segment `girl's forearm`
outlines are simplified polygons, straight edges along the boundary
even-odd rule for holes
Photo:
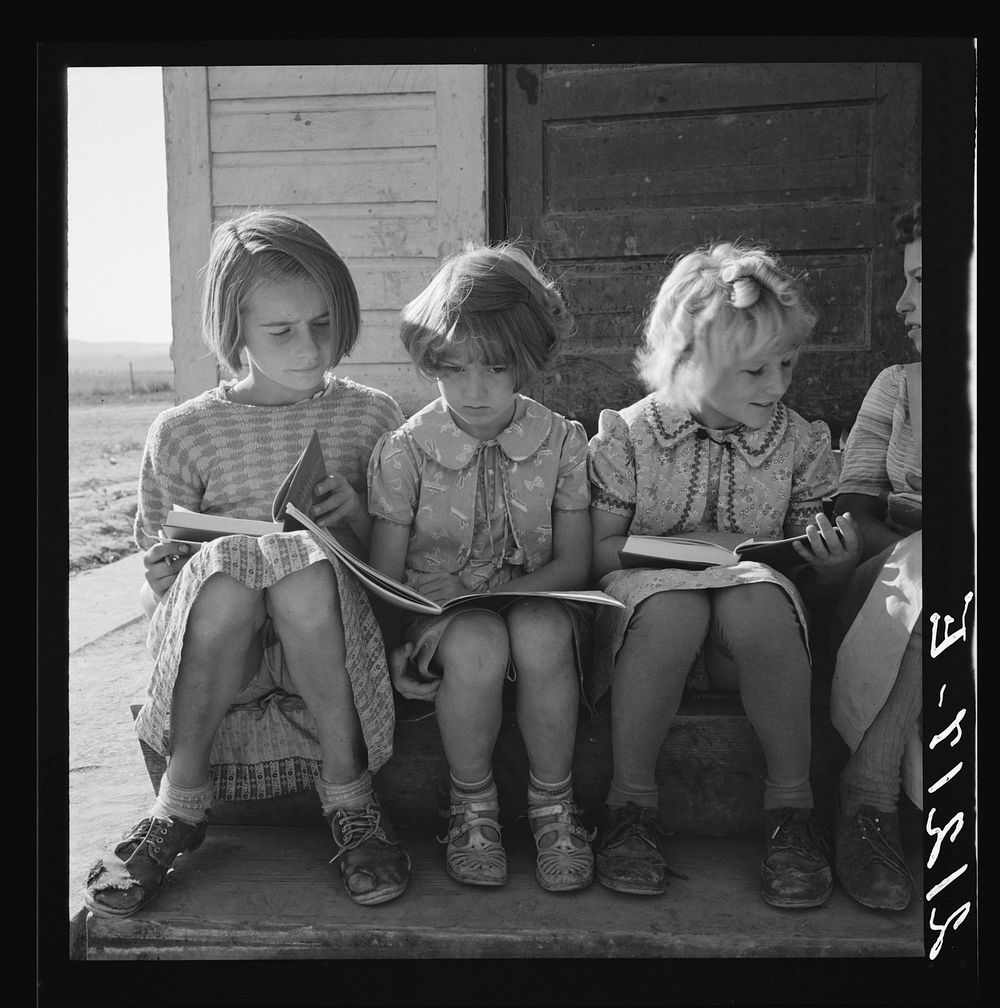
[[[612,571],[621,569],[621,562],[619,556],[619,552],[624,545],[627,537],[623,535],[609,537],[598,542],[594,547],[592,568],[595,581]]]
[[[586,588],[588,581],[588,570],[575,558],[557,558],[534,571],[517,578],[514,582],[498,586],[497,590],[507,590],[511,587],[526,591],[543,591],[580,590]]]

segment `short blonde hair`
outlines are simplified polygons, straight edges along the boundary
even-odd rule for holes
[[[261,280],[312,280],[325,297],[330,316],[334,364],[355,347],[360,333],[360,309],[356,288],[346,265],[329,244],[313,227],[296,217],[274,210],[260,208],[248,211],[219,225],[213,235],[210,257],[206,265],[202,304],[203,335],[218,360],[235,374],[240,370],[244,343],[241,316],[247,300]]]
[[[400,338],[420,374],[432,378],[438,377],[440,365],[447,357],[468,348],[487,363],[512,367],[516,391],[549,370],[574,322],[556,286],[520,247],[509,241],[457,253],[446,260],[423,291],[402,308]]]
[[[749,244],[721,242],[698,249],[679,259],[661,284],[648,315],[643,344],[636,354],[636,369],[647,388],[660,392],[665,398],[680,405],[689,405],[692,396],[703,388],[708,373],[737,359],[765,352],[787,352],[796,356],[811,334],[817,318],[800,285],[764,248]]]

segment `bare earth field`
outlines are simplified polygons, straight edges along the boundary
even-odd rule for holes
[[[174,392],[166,391],[140,394],[71,395],[69,403],[69,569],[70,575],[115,561],[133,552],[132,527],[137,505],[137,482],[145,437],[151,423],[160,412],[174,404]]]

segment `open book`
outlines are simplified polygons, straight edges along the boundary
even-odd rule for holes
[[[326,529],[317,524],[293,504],[288,504],[288,515],[310,532],[319,543],[329,548],[359,579],[366,588],[395,606],[415,612],[437,615],[470,603],[480,607],[498,604],[520,597],[546,597],[563,601],[598,604],[624,608],[619,601],[600,591],[517,591],[513,580],[509,589],[482,594],[463,595],[439,604],[411,588],[389,577],[351,553]]]
[[[277,491],[272,504],[272,521],[244,519],[223,515],[197,513],[174,504],[162,527],[163,538],[174,541],[201,543],[226,535],[239,534],[259,536],[303,527],[287,518],[286,508],[291,503],[306,512],[312,502],[314,486],[327,477],[327,469],[318,434],[314,429],[305,448]]]
[[[658,568],[669,567],[699,570],[714,566],[733,566],[744,560],[751,560],[782,568],[804,563],[791,545],[798,541],[809,547],[808,535],[803,535],[782,539],[743,539],[740,533],[714,532],[669,537],[630,535],[618,554],[623,568]],[[834,526],[839,538],[843,541],[843,534]]]

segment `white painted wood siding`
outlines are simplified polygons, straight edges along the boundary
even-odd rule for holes
[[[188,398],[217,381],[214,363],[206,357],[198,323],[200,270],[207,258],[212,227],[251,205],[275,206],[306,219],[326,237],[351,268],[362,307],[362,336],[356,351],[338,367],[338,373],[390,392],[408,414],[434,395],[434,387],[418,379],[398,339],[398,310],[427,283],[443,257],[468,243],[486,240],[486,69],[484,65],[328,66],[225,66],[164,68],[174,339],[173,352],[178,399]]]

